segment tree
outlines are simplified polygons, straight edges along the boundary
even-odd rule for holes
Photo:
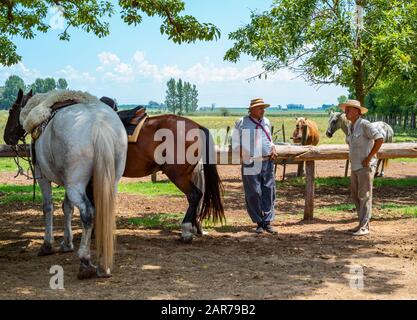
[[[68,88],[68,84],[66,80],[64,78],[60,78],[59,80],[58,78],[57,85],[57,89],[64,90]]]
[[[185,81],[183,89],[184,93],[184,103],[183,101],[185,113],[188,113],[192,111],[191,101],[192,97],[192,88],[190,83]]]
[[[34,94],[41,93],[45,93],[45,80],[43,79],[37,78],[33,84],[30,87],[32,90]]]
[[[183,83],[182,79],[179,79],[177,83],[177,106],[178,114],[181,115],[184,113],[184,90]]]
[[[275,0],[271,10],[260,13],[251,13],[251,23],[228,35],[234,42],[233,47],[226,52],[225,59],[234,62],[238,61],[241,54],[247,54],[263,62],[264,71],[259,76],[287,67],[300,75],[313,84],[338,84],[349,88],[361,102],[365,103],[365,97],[375,85],[379,79],[400,76],[411,76],[417,67],[415,50],[417,43],[417,1],[383,0]]]
[[[171,78],[167,83],[166,99],[165,102],[168,109],[171,113],[182,115],[180,114],[192,112],[196,110],[198,106],[198,92],[196,86],[188,82],[184,82],[180,78],[177,82],[175,79]]]
[[[9,76],[5,83],[5,84],[2,96],[2,101],[1,105],[6,109],[8,109],[12,106],[16,99],[18,93],[20,89],[25,89],[25,84],[23,80],[19,76],[15,75],[10,75],[12,76]]]
[[[198,91],[195,84],[194,86],[193,84],[191,91],[191,111],[193,111],[197,110],[198,106]]]
[[[178,104],[177,99],[177,87],[176,82],[174,78],[171,78],[167,83],[167,87],[165,103],[167,107],[168,110],[174,114],[176,114]]]
[[[62,40],[69,40],[70,36],[68,31],[70,27],[78,28],[90,33],[90,32],[101,38],[109,35],[109,24],[106,20],[116,12],[114,5],[111,0],[91,0],[69,1],[45,0],[32,1],[22,0],[15,0],[11,1],[0,1],[0,64],[9,66],[21,61],[21,56],[16,52],[17,46],[12,42],[16,38],[32,39],[39,33],[45,33],[52,29],[47,18],[49,8],[58,8],[58,13],[66,26],[65,30],[58,36]],[[220,37],[220,30],[211,23],[201,23],[191,15],[181,15],[185,8],[183,0],[119,0],[120,11],[121,17],[126,24],[136,26],[141,23],[143,14],[150,16],[158,16],[163,19],[160,28],[161,34],[167,35],[169,39],[176,43],[189,43],[198,40],[212,40]]]
[[[44,81],[44,87],[45,93],[56,89],[56,83],[55,79],[51,78],[46,78]]]

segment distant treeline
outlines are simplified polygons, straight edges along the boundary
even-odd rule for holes
[[[53,78],[47,78],[43,79],[39,78],[35,80],[32,84],[26,85],[23,79],[16,75],[11,75],[6,79],[4,86],[0,86],[0,109],[9,109],[13,104],[16,99],[19,89],[23,89],[24,91],[28,92],[32,90],[34,94],[39,93],[45,93],[57,89],[67,89],[68,85],[67,81],[63,78],[56,80]]]

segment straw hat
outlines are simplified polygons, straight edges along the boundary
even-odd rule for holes
[[[266,108],[270,106],[270,104],[266,104],[262,98],[259,98],[251,100],[251,102],[249,108],[250,109],[255,107],[259,107]]]
[[[364,114],[368,112],[368,109],[362,106],[358,100],[347,100],[346,102],[339,105],[340,109],[341,109],[344,111],[346,111],[346,108],[349,107],[353,107],[359,109],[361,112],[361,114]]]

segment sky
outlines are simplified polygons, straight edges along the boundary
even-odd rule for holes
[[[250,22],[250,11],[261,12],[270,8],[273,0],[185,0],[185,14],[193,14],[200,22],[211,22],[221,30],[221,37],[218,41],[206,42],[198,41],[191,44],[175,44],[159,33],[161,19],[157,17],[150,18],[144,15],[142,23],[137,27],[125,25],[118,14],[110,18],[110,36],[101,39],[76,28],[70,29],[71,41],[59,41],[58,35],[66,27],[59,21],[59,15],[52,9],[47,17],[53,29],[46,34],[39,34],[34,40],[14,39],[19,54],[23,56],[21,63],[11,67],[0,66],[0,86],[12,73],[21,76],[27,85],[37,78],[52,77],[56,79],[62,77],[68,80],[70,89],[84,90],[99,97],[105,95],[116,99],[119,104],[145,104],[150,100],[161,102],[165,101],[166,83],[171,77],[184,80],[196,85],[199,92],[199,107],[210,106],[213,102],[218,107],[246,107],[251,99],[262,98],[273,106],[290,104],[303,104],[307,107],[318,107],[324,104],[338,103],[336,98],[347,93],[345,88],[329,85],[318,88],[310,85],[296,75],[287,70],[281,70],[264,80],[258,80],[248,83],[246,79],[262,71],[262,64],[251,57],[243,56],[238,63],[225,62],[223,58],[226,51],[234,45],[228,38],[229,33]]]

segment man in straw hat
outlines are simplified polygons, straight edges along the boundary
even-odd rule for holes
[[[383,142],[383,136],[370,122],[360,117],[369,110],[364,107],[356,100],[349,100],[339,106],[345,111],[346,117],[351,123],[348,127],[347,141],[349,145],[349,156],[351,164],[351,191],[353,200],[354,200],[359,220],[359,224],[356,228],[349,230],[356,236],[360,236],[369,234],[369,223],[371,218],[372,206],[372,196],[373,180],[377,162],[376,155],[380,148]]]
[[[238,146],[242,153],[242,176],[247,210],[253,222],[257,223],[256,233],[260,234],[264,232],[273,233],[277,231],[270,225],[274,218],[275,189],[274,160],[277,155],[271,136],[271,128],[270,121],[264,117],[265,109],[271,105],[264,103],[263,99],[258,98],[251,100],[247,116],[242,117],[236,124],[233,137],[234,141],[233,145]]]

